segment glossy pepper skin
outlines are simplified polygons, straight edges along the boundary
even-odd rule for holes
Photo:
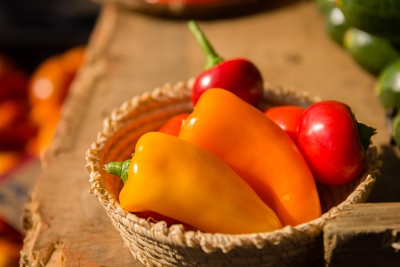
[[[211,88],[221,88],[230,91],[245,101],[254,106],[257,106],[262,97],[263,91],[263,79],[261,74],[257,67],[253,63],[246,59],[240,58],[225,60],[217,54],[205,36],[194,21],[189,21],[188,26],[200,44],[206,57],[206,61],[205,70],[196,77],[192,90],[192,101],[195,106],[202,93]]]
[[[281,224],[275,213],[262,201],[246,182],[241,178],[221,160],[210,152],[198,146],[174,136],[158,132],[151,132],[143,135],[137,142],[134,155],[129,163],[128,178],[119,195],[119,201],[122,207],[128,211],[135,212],[150,210],[193,226],[198,229],[207,232],[237,234],[270,231],[281,228]]]
[[[306,162],[292,139],[276,124],[267,117],[259,110],[245,102],[233,94],[223,89],[210,89],[203,94],[192,113],[185,121],[180,133],[179,137],[202,147],[212,152],[224,161],[246,181],[257,193],[264,202],[276,212],[283,225],[295,225],[315,219],[321,215],[321,210],[319,198],[314,179]]]
[[[291,105],[284,105],[280,106],[276,106],[269,108],[263,110],[264,114],[273,121],[281,127],[296,143],[297,141],[297,127],[301,116],[305,109],[304,107]]]
[[[182,113],[175,115],[166,121],[158,130],[160,132],[161,132],[175,136],[178,136],[182,125],[184,121],[189,115],[189,113]]]
[[[327,100],[312,104],[304,112],[299,121],[297,141],[298,146],[308,163],[313,173],[315,179],[321,183],[328,185],[342,185],[350,182],[359,177],[365,168],[366,160],[366,151],[370,143],[370,138],[375,133],[375,129],[357,122],[351,109],[348,105],[338,101]]]

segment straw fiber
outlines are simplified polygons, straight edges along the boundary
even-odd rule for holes
[[[325,221],[335,216],[344,205],[364,202],[369,194],[379,173],[378,168],[380,164],[375,146],[368,149],[368,165],[366,171],[359,179],[348,185],[337,187],[318,186],[324,214],[320,218],[294,227],[288,226],[272,232],[237,235],[203,233],[199,231],[186,231],[182,225],[167,226],[165,222],[154,223],[138,217],[122,209],[117,200],[122,184],[119,178],[108,174],[101,167],[110,161],[122,161],[130,157],[138,138],[146,132],[158,129],[167,119],[176,114],[191,111],[190,91],[192,80],[186,83],[180,82],[174,85],[167,84],[150,92],[133,98],[114,110],[104,121],[103,128],[98,134],[97,139],[86,152],[87,168],[91,183],[90,193],[96,197],[105,210],[111,221],[134,257],[147,266],[247,266],[297,266],[307,266],[312,262],[323,257],[323,244],[322,229]],[[289,104],[305,106],[319,100],[291,90],[266,84],[262,106]]]

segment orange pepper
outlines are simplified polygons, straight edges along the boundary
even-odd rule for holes
[[[30,142],[28,146],[29,151],[38,155],[41,159],[52,142],[60,116],[60,111],[69,92],[71,84],[77,73],[84,62],[85,53],[86,49],[84,45],[73,47],[60,54],[54,55],[46,59],[36,68],[29,81],[28,91],[28,95],[31,108],[29,115],[30,119],[39,129],[37,139]]]
[[[202,96],[191,114],[184,122],[179,137],[207,149],[219,157],[241,176],[256,192],[265,203],[274,210],[283,225],[297,225],[318,218],[321,214],[319,197],[312,174],[306,162],[294,142],[282,129],[259,110],[245,102],[227,90],[219,89],[209,89]]]
[[[0,176],[8,171],[9,171],[18,165],[20,162],[23,156],[22,153],[15,151],[0,151]]]
[[[35,70],[31,77],[28,90],[29,96],[29,100],[32,105],[36,105],[45,102],[50,102],[58,104],[61,104],[67,95],[68,87],[70,83],[72,77],[66,74],[62,66],[62,62],[61,58],[58,54],[57,56],[53,56],[43,61]]]
[[[71,48],[63,53],[52,56],[40,63],[33,73],[29,81],[28,92],[31,105],[36,105],[46,103],[62,105],[69,91],[70,85],[79,69],[82,65],[84,61],[85,51],[85,46],[77,46],[72,48]]]
[[[23,245],[22,242],[12,242],[7,240],[7,239],[0,236],[0,265],[1,267],[14,266],[19,266],[20,251],[21,251]]]

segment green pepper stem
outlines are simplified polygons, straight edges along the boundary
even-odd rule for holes
[[[128,178],[128,173],[130,162],[132,160],[128,159],[123,162],[110,162],[104,165],[103,164],[103,169],[107,171],[110,174],[115,175],[121,178],[124,184],[127,182]]]
[[[359,135],[362,146],[366,152],[371,142],[371,137],[376,134],[376,129],[372,127],[366,125],[362,123],[357,122],[358,133]]]
[[[207,70],[224,61],[224,59],[217,54],[214,50],[212,46],[209,42],[204,34],[198,26],[196,22],[194,20],[190,20],[188,23],[188,27],[189,29],[194,35],[201,47],[206,57],[206,63],[204,69]]]

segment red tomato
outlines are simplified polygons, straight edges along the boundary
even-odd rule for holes
[[[305,109],[305,108],[299,106],[285,105],[283,106],[278,106],[265,109],[263,111],[265,115],[277,124],[296,142],[297,138],[297,128],[298,122]]]
[[[159,132],[161,132],[175,136],[178,136],[181,129],[181,127],[184,121],[189,115],[189,113],[183,113],[174,116],[167,121],[159,130]]]
[[[298,146],[309,165],[315,179],[322,184],[333,185],[342,185],[350,182],[360,176],[365,167],[366,152],[362,144],[359,133],[359,124],[356,120],[350,107],[343,103],[336,101],[321,101],[313,104],[306,109],[300,119],[298,126],[297,142]],[[375,133],[374,128],[370,137]]]

